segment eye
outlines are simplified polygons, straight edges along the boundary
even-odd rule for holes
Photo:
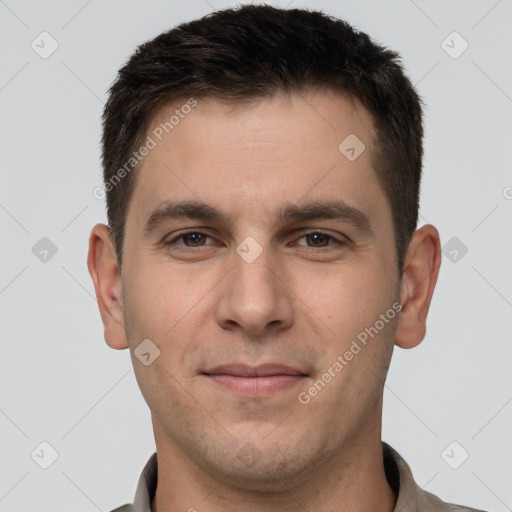
[[[306,244],[298,243],[298,245],[307,245],[308,247],[317,248],[327,247],[331,245],[343,244],[344,242],[329,234],[319,231],[312,231],[302,235],[302,236],[296,240],[306,239]],[[334,241],[334,243],[327,243],[330,241]]]
[[[180,246],[184,249],[178,248],[178,250],[185,250],[188,248],[192,248],[204,246],[206,239],[213,239],[209,236],[204,233],[197,231],[191,231],[183,233],[164,243],[167,247],[174,246]],[[181,239],[184,243],[178,243]]]

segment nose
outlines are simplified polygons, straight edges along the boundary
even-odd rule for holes
[[[285,272],[277,258],[271,254],[271,249],[266,249],[252,262],[247,261],[237,253],[233,254],[232,262],[233,266],[231,270],[223,281],[219,299],[216,305],[215,312],[216,321],[224,330],[240,330],[252,337],[259,337],[286,329],[292,325],[294,312],[293,306],[294,298],[293,292],[286,280]]]

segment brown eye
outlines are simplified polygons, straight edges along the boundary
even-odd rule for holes
[[[165,246],[174,248],[177,250],[185,250],[188,248],[195,248],[202,247],[209,244],[205,243],[207,239],[211,239],[211,237],[202,232],[194,231],[190,231],[188,232],[182,233],[167,242],[165,242]]]
[[[310,248],[322,248],[331,246],[336,245],[342,245],[343,243],[342,239],[338,239],[331,235],[318,231],[314,231],[307,233],[303,234],[298,240],[306,239],[306,243],[298,243],[298,245],[305,245]]]
[[[312,244],[314,246],[320,246],[324,247],[324,246],[328,245],[328,241],[331,237],[322,233],[314,233],[306,235],[306,240]]]
[[[185,245],[190,247],[195,247],[203,245],[206,237],[204,234],[197,232],[191,232],[193,233],[188,233],[181,236],[180,238],[182,238],[185,243]],[[190,243],[189,245],[187,242],[188,240]]]

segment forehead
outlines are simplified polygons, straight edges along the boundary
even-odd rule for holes
[[[371,154],[373,150],[374,128],[371,115],[358,101],[346,95],[327,91],[316,91],[308,93],[278,93],[272,96],[243,103],[227,103],[210,98],[183,98],[159,108],[151,120],[147,133],[153,146],[138,169],[133,199],[134,206],[145,217],[157,203],[167,200],[194,199],[213,204],[229,213],[234,213],[242,207],[254,214],[275,211],[280,203],[297,203],[303,200],[328,200],[341,199],[350,204],[371,210],[385,209],[383,193],[371,164]]]
[[[300,146],[307,140],[314,143],[319,149],[323,147],[338,150],[338,143],[348,135],[358,135],[369,147],[374,136],[373,118],[366,108],[355,98],[347,93],[328,90],[316,90],[308,93],[304,92],[287,93],[283,91],[279,91],[270,96],[240,101],[226,101],[213,98],[181,98],[159,107],[149,122],[148,134],[156,139],[156,143],[178,141],[181,145],[189,142],[196,145],[200,140],[203,144],[217,144],[221,147],[231,144],[250,144],[254,145],[258,142],[269,144],[286,144]],[[180,147],[176,146],[173,151],[179,152]]]

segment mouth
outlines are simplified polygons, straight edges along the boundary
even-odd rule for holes
[[[229,364],[216,367],[202,373],[208,380],[214,384],[237,394],[248,397],[262,397],[271,395],[302,383],[308,376],[299,369],[284,365],[276,364],[266,364],[258,366],[253,366],[242,364]]]

